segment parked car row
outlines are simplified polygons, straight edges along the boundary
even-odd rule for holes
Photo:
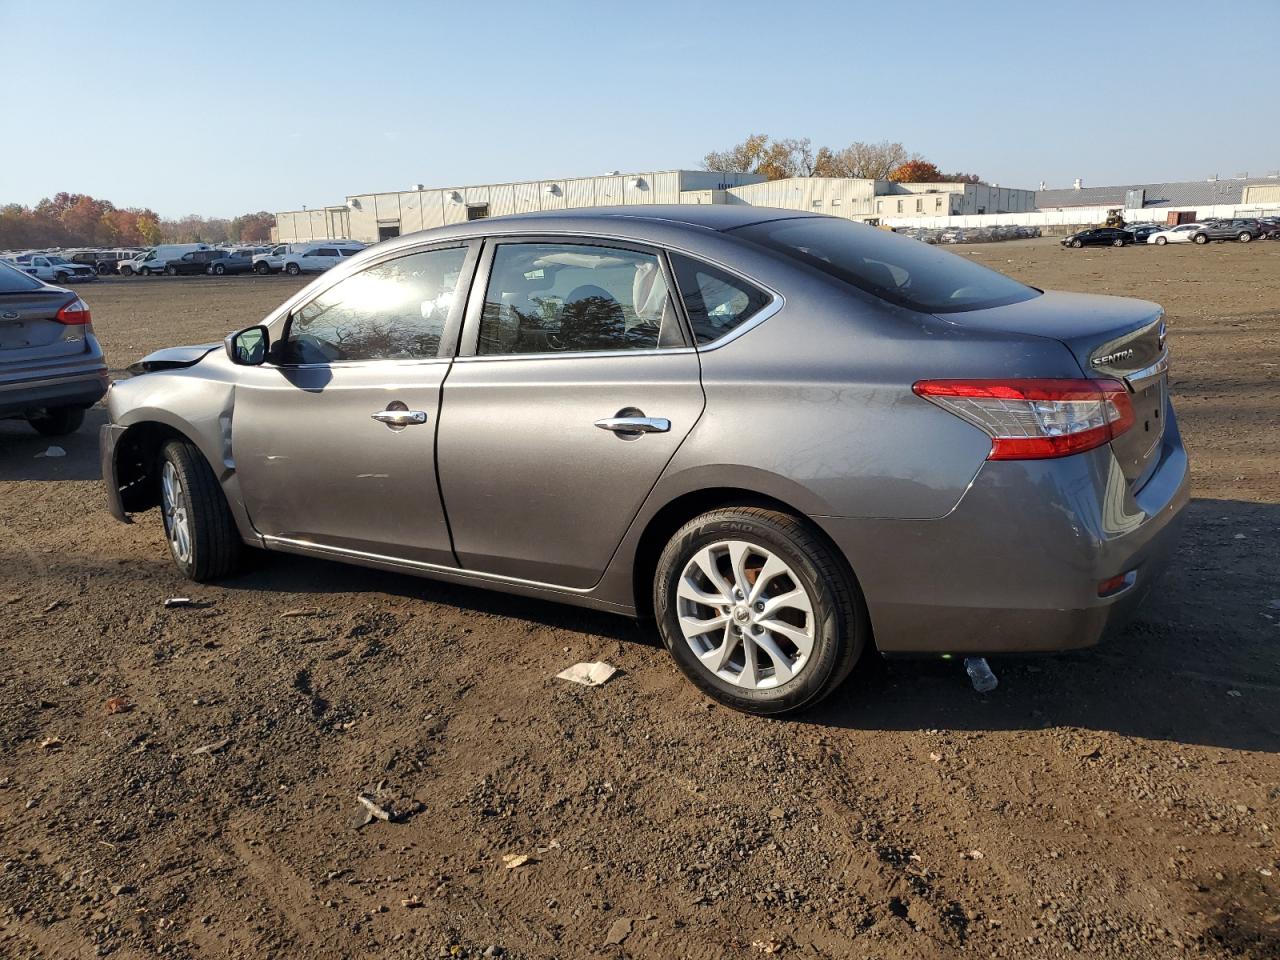
[[[949,244],[991,242],[1018,239],[1029,239],[1041,236],[1041,228],[1036,226],[1014,225],[994,225],[996,226],[931,228],[921,227],[895,227],[893,232],[932,244]]]
[[[1078,231],[1062,238],[1060,242],[1063,246],[1074,248],[1089,246],[1113,246],[1120,247],[1136,243],[1143,243],[1161,246],[1171,243],[1191,242],[1202,245],[1217,240],[1247,243],[1260,239],[1280,239],[1280,217],[1222,218],[1169,226],[1151,223],[1143,224],[1131,224],[1124,227],[1097,227]]]

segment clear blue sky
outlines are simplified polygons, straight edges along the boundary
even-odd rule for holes
[[[122,3],[0,0],[0,89],[5,90],[6,135],[0,139],[0,202],[30,203],[61,190],[90,193],[122,205],[151,206],[164,216],[224,215],[336,203],[349,193],[598,173],[697,166],[704,154],[756,131],[837,146],[856,140],[898,140],[949,170],[971,171],[1008,186],[1067,186],[1079,175],[1089,186],[1280,170],[1280,0],[1112,2],[720,3],[682,2],[392,2],[388,0]]]

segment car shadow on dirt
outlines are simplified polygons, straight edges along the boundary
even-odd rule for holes
[[[106,410],[99,405],[87,410],[83,426],[73,433],[62,437],[46,437],[36,433],[26,422],[14,420],[0,421],[0,481],[93,481],[101,478],[98,450],[98,434],[100,426],[106,422]]]
[[[1095,648],[1047,656],[989,658],[1001,685],[986,697],[972,691],[960,660],[892,660],[859,671],[844,688],[802,720],[809,723],[870,730],[920,730],[934,728],[985,731],[1072,727],[1137,737],[1274,753],[1280,752],[1280,664],[1275,655],[1280,634],[1280,505],[1199,499],[1191,503],[1186,529],[1172,564],[1125,631]]]
[[[970,688],[960,660],[866,658],[847,684],[824,704],[798,718],[800,722],[872,730],[923,730],[937,728],[982,731],[1075,727],[1138,737],[1280,753],[1280,665],[1273,654],[1280,637],[1280,589],[1272,572],[1280,567],[1280,505],[1199,499],[1190,506],[1186,530],[1169,570],[1123,633],[1096,648],[1037,657],[993,657],[990,661],[1001,682],[995,693],[981,697]],[[264,555],[251,572],[220,584],[228,589],[303,594],[375,592],[445,604],[488,615],[516,618],[626,642],[659,646],[654,628],[624,618],[548,602],[307,558]]]

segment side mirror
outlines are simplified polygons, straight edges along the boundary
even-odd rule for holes
[[[261,365],[265,361],[269,344],[269,334],[266,326],[256,325],[231,334],[225,338],[224,343],[227,354],[233,364],[251,366]]]

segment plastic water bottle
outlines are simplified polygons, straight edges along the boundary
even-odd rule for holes
[[[992,671],[985,658],[979,657],[965,658],[964,665],[975,691],[982,693],[992,692],[998,685],[998,679]]]

